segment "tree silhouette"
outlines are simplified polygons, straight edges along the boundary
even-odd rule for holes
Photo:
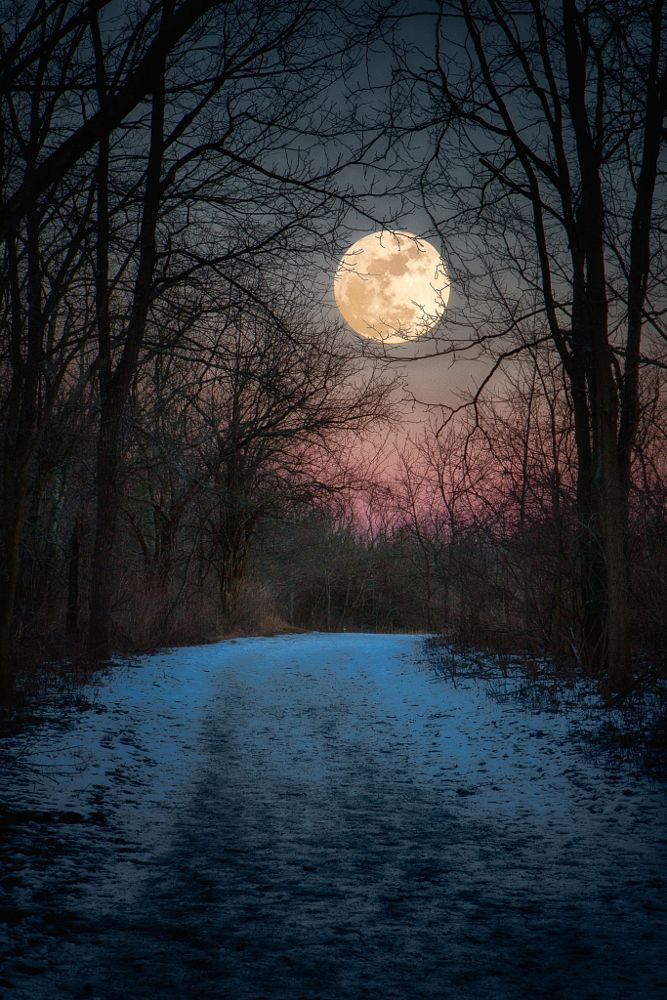
[[[548,337],[556,347],[573,409],[577,454],[582,657],[592,671],[605,673],[612,688],[627,684],[630,660],[627,529],[632,457],[639,415],[639,377],[642,364],[659,359],[660,338],[665,337],[659,302],[664,289],[664,247],[660,197],[667,88],[663,0],[530,2],[520,7],[502,0],[439,2],[435,16],[435,45],[431,55],[395,43],[400,66],[394,86],[395,126],[405,138],[429,136],[431,144],[419,175],[419,187],[433,222],[449,249],[465,306],[458,320],[465,329],[459,335],[454,314],[450,320],[450,350],[483,349],[499,362]]]

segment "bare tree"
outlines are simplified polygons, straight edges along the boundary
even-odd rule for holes
[[[207,358],[192,403],[200,418],[199,458],[207,502],[199,532],[207,540],[218,581],[223,620],[234,614],[239,583],[243,578],[249,546],[260,524],[268,518],[284,517],[322,493],[327,494],[348,485],[343,474],[345,463],[336,454],[346,437],[361,435],[366,428],[390,416],[396,380],[387,378],[355,356],[336,330],[317,327],[306,309],[298,310],[293,302],[283,304],[280,312],[275,297],[272,311],[249,310],[247,303],[226,311],[212,331],[213,350],[206,356],[204,343],[200,341],[200,354]]]

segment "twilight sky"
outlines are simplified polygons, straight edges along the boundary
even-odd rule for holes
[[[383,228],[411,232],[428,240],[445,260],[451,282],[448,306],[442,319],[429,335],[418,341],[386,346],[384,353],[392,366],[399,365],[405,372],[410,390],[419,403],[457,405],[459,392],[473,389],[489,370],[489,359],[479,359],[478,352],[452,351],[452,342],[465,340],[465,304],[458,285],[452,245],[448,245],[445,233],[437,232],[415,182],[420,165],[432,154],[431,139],[420,129],[404,144],[390,142],[382,147],[382,155],[369,157],[373,162],[372,168],[351,167],[346,175],[356,194],[369,194],[362,205],[371,218],[353,211],[346,217],[335,252],[319,259],[320,273],[314,277],[314,283],[320,289],[326,312],[339,319],[333,292],[334,276],[338,260],[355,241]],[[375,41],[354,78],[339,82],[341,100],[351,100],[369,120],[382,121],[389,103],[389,89],[396,79],[396,57],[384,43]],[[419,5],[406,1],[391,6],[395,16],[391,23],[395,43],[405,47],[405,56],[414,67],[432,63],[435,52],[436,0],[424,0]],[[377,353],[378,348],[357,335],[348,327],[349,335],[363,352]],[[457,21],[452,19],[450,37],[456,45]],[[361,1],[359,7],[365,9],[367,5]]]

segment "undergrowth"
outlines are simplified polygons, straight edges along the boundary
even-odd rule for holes
[[[440,635],[426,640],[427,659],[431,668],[456,683],[457,679],[474,678],[485,681],[490,695],[499,703],[518,704],[535,713],[565,713],[569,723],[571,739],[595,759],[629,762],[640,771],[659,780],[667,780],[667,682],[646,664],[638,664],[631,692],[624,696],[610,697],[602,693],[596,679],[584,676],[572,666],[557,664],[545,657],[492,651],[450,642]]]

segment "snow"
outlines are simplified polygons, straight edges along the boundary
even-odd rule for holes
[[[460,676],[453,679],[431,669],[419,636],[310,634],[223,642],[120,662],[97,682],[88,710],[60,713],[29,732],[3,740],[0,797],[2,888],[0,900],[0,991],[15,998],[105,997],[337,998],[663,997],[667,995],[665,873],[665,788],[622,762],[593,758],[571,737],[572,715],[532,710],[515,699],[493,697],[489,680]]]

